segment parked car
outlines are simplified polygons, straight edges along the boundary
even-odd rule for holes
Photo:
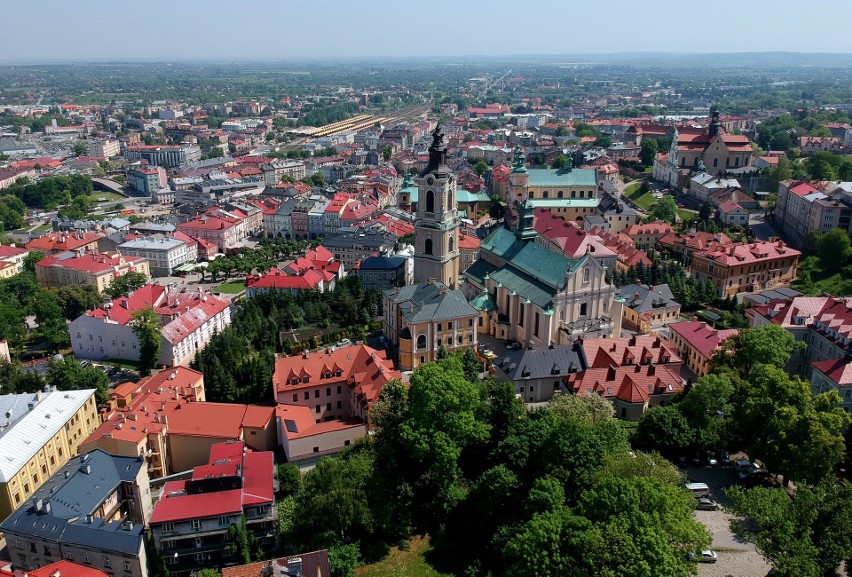
[[[709,498],[698,498],[697,501],[696,509],[701,510],[706,510],[711,511],[718,510],[720,506],[716,502]]]
[[[337,342],[335,346],[340,347],[348,346],[352,344],[350,339],[346,338],[344,338]]]
[[[522,346],[518,343],[513,341],[509,341],[506,345],[507,350],[513,351],[515,350],[519,350]]]
[[[697,554],[695,553],[691,553],[690,556],[695,559],[699,562],[704,563],[716,563],[718,559],[717,552],[707,549],[709,550],[704,550]]]
[[[705,463],[709,466],[714,466],[718,463],[712,452],[708,451],[705,455]]]
[[[728,452],[722,449],[717,450],[718,461],[722,466],[727,466],[731,464],[731,461]]]
[[[691,465],[696,466],[701,466],[702,464],[702,459],[700,455],[701,454],[695,454],[691,457],[690,461]]]

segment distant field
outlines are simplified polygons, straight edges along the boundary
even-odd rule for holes
[[[224,283],[213,289],[213,292],[219,292],[225,294],[238,294],[244,291],[245,287],[244,283],[229,282],[231,283]]]
[[[393,547],[387,557],[381,561],[357,568],[355,572],[355,577],[450,577],[450,575],[439,572],[426,561],[426,556],[432,548],[427,538],[415,537],[408,541],[408,547],[406,551]]]

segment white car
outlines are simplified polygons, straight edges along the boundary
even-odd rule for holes
[[[702,563],[716,563],[718,559],[715,551],[707,549],[709,550],[704,550],[699,553],[690,553],[690,558]]]

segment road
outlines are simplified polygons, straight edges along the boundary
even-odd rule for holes
[[[761,240],[767,240],[768,238],[778,236],[778,234],[770,223],[766,222],[764,214],[762,211],[749,214],[749,225],[755,237]]]

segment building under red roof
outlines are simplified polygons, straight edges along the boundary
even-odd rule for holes
[[[79,249],[96,250],[98,241],[103,235],[91,232],[75,232],[73,233],[51,233],[31,241],[25,245],[27,249],[44,252],[47,255],[77,250]]]
[[[684,321],[682,322],[670,323],[668,326],[671,331],[677,334],[697,352],[709,360],[717,349],[718,350],[727,339],[738,334],[739,331],[735,329],[719,330],[711,327],[704,322],[698,321]]]

